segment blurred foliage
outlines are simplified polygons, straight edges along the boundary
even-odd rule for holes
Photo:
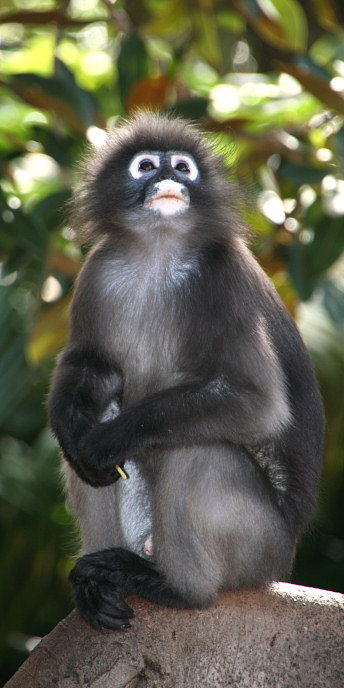
[[[0,8],[0,159],[1,163],[0,302],[0,511],[4,526],[1,539],[2,679],[10,675],[39,636],[47,632],[71,607],[66,579],[73,547],[71,524],[58,483],[58,450],[46,427],[44,401],[55,356],[66,341],[71,288],[82,259],[63,209],[73,183],[75,164],[87,140],[97,145],[105,126],[115,125],[116,118],[141,105],[172,111],[200,121],[203,128],[215,136],[220,148],[228,148],[228,167],[250,196],[245,215],[254,228],[254,250],[291,312],[295,315],[316,365],[326,408],[328,424],[323,484],[316,524],[298,551],[293,581],[344,592],[344,472],[343,467],[344,425],[344,6],[341,0],[167,0],[12,0]]]

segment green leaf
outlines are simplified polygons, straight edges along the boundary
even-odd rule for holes
[[[96,105],[92,96],[89,92],[78,86],[73,73],[62,60],[56,59],[55,62],[55,69],[56,81],[60,88],[59,92],[62,98],[64,98],[80,116],[86,128],[96,122]]]
[[[3,222],[2,227],[2,233],[10,238],[11,243],[24,250],[29,254],[33,254],[42,255],[46,248],[47,237],[45,229],[39,217],[26,214],[20,209],[13,211],[13,219],[9,222]]]
[[[32,73],[13,74],[8,84],[17,95],[24,101],[35,107],[53,112],[75,131],[80,134],[84,134],[85,130],[91,125],[97,123],[96,107],[91,94],[80,88],[76,83],[72,73],[61,60],[56,60],[56,74],[48,78]]]
[[[321,183],[323,178],[328,173],[327,169],[318,168],[314,166],[302,164],[296,164],[291,162],[284,158],[281,163],[278,169],[278,178],[282,180],[290,180],[294,183],[301,186],[303,184],[316,185]]]
[[[302,56],[302,59],[298,59],[294,63],[288,62],[279,63],[280,70],[289,74],[299,81],[306,91],[312,94],[327,106],[344,114],[344,99],[341,93],[337,93],[330,87],[329,82],[331,78],[327,71],[317,65],[308,57]]]
[[[138,32],[134,31],[123,41],[117,63],[118,71],[118,86],[122,103],[125,106],[127,96],[134,85],[144,77],[148,75],[149,69],[149,63],[148,56],[145,44]]]
[[[301,5],[297,0],[239,0],[239,6],[250,22],[254,30],[261,35],[263,39],[279,49],[294,52],[303,52],[307,49],[308,29],[306,18]]]
[[[173,106],[169,110],[176,116],[180,116],[189,119],[194,120],[198,120],[202,118],[207,112],[208,100],[200,97],[198,98],[194,97],[186,100],[180,101]]]
[[[44,223],[45,226],[49,231],[62,224],[65,215],[64,210],[65,205],[70,196],[70,192],[63,190],[49,195],[36,204],[32,213],[33,218],[37,218]]]
[[[309,299],[319,278],[344,251],[344,239],[343,218],[327,217],[323,212],[321,200],[317,199],[308,210],[303,221],[304,230],[300,234],[290,251],[289,269],[294,284],[302,300]]]
[[[333,0],[313,0],[314,8],[314,14],[320,26],[326,30],[331,31],[337,31],[339,28],[340,20],[336,4]]]
[[[344,331],[344,291],[337,286],[334,282],[328,279],[324,279],[321,283],[321,290],[319,290],[321,294],[321,302],[331,316],[334,322]]]

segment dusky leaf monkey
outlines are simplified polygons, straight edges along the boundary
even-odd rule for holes
[[[227,182],[223,159],[193,125],[182,120],[144,112],[110,132],[103,146],[89,155],[84,164],[81,184],[74,197],[71,224],[83,242],[97,240],[78,277],[72,306],[69,341],[58,362],[49,399],[50,423],[63,451],[65,479],[71,507],[79,523],[83,550],[70,576],[78,610],[93,627],[126,628],[133,613],[123,598],[132,591],[159,603],[181,607],[201,607],[212,603],[220,590],[259,585],[285,576],[291,568],[296,542],[313,514],[321,469],[323,409],[312,364],[295,325],[274,288],[247,247],[243,225],[236,212],[235,189]]]

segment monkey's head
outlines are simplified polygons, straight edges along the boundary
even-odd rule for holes
[[[73,225],[82,239],[86,240],[102,235],[144,234],[151,230],[171,228],[183,234],[196,227],[209,229],[226,223],[228,228],[229,187],[225,180],[225,169],[222,158],[214,152],[211,143],[192,125],[181,119],[143,112],[108,133],[105,143],[86,159],[83,169],[83,182],[74,196]]]

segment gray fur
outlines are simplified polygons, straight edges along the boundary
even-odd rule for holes
[[[80,525],[83,554],[121,547],[154,561],[161,575],[159,599],[174,601],[178,595],[193,606],[210,603],[220,589],[261,584],[289,573],[297,539],[313,513],[321,467],[323,411],[312,365],[295,326],[271,284],[246,246],[245,234],[234,210],[232,188],[225,183],[221,161],[192,126],[161,117],[142,115],[110,136],[103,149],[86,162],[83,183],[74,200],[73,225],[82,237],[101,239],[90,253],[79,276],[72,305],[70,339],[56,370],[49,402],[51,422],[65,455],[64,475],[71,506]],[[150,210],[146,201],[167,173],[186,189],[191,206],[176,215]],[[184,151],[196,161],[197,176],[187,182],[177,170],[168,171],[171,151]],[[147,175],[136,164],[133,175],[128,172],[135,154],[148,151],[158,167]],[[123,465],[130,479],[117,478],[115,463]],[[80,565],[75,580],[79,586]]]
[[[272,502],[267,501],[263,478],[256,473],[245,450],[232,446],[221,445],[211,448],[195,447],[184,450],[182,465],[177,451],[170,452],[157,486],[158,502],[156,512],[157,516],[153,526],[155,547],[158,564],[175,588],[182,590],[184,596],[195,604],[213,601],[219,589],[232,588],[263,583],[267,577],[278,578],[280,565],[287,569],[295,546],[281,515],[279,517]],[[271,573],[271,561],[279,563]],[[167,529],[169,534],[168,541],[165,536]]]
[[[63,475],[66,490],[69,496],[69,505],[79,525],[82,543],[80,554],[85,554],[102,549],[121,546],[129,549],[139,555],[144,557],[144,544],[146,539],[152,532],[152,516],[151,489],[137,463],[129,459],[126,463],[126,471],[130,477],[126,480],[122,479],[113,485],[99,489],[89,486],[76,475],[67,462],[63,462]]]

